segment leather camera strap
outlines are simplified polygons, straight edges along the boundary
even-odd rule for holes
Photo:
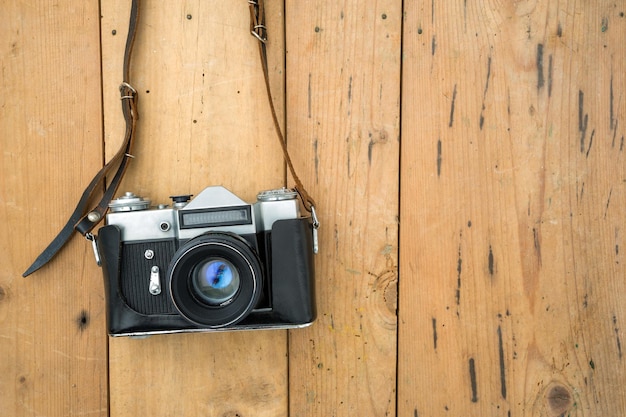
[[[298,193],[307,211],[311,212],[314,218],[314,227],[319,227],[315,212],[315,202],[305,189],[296,172],[288,152],[287,144],[281,129],[274,103],[271,88],[266,47],[267,37],[267,28],[265,24],[265,17],[263,0],[249,0],[250,18],[250,27],[251,33],[259,42],[259,51],[266,89],[274,125],[282,150],[284,159],[295,182],[295,189]]]
[[[131,151],[138,117],[137,110],[137,92],[131,85],[129,81],[130,60],[136,32],[139,13],[139,0],[132,0],[128,32],[124,56],[123,71],[123,81],[120,87],[122,110],[126,125],[124,139],[120,148],[107,164],[97,173],[84,191],[74,211],[65,225],[59,233],[28,269],[23,273],[23,277],[30,275],[48,263],[62,248],[72,236],[74,231],[78,231],[94,244],[94,253],[99,264],[99,257],[94,235],[90,232],[104,217],[109,203],[113,198],[119,186],[132,155]],[[315,203],[305,189],[296,173],[288,153],[286,142],[282,133],[272,98],[269,77],[266,49],[266,31],[264,9],[262,0],[249,0],[250,12],[250,26],[252,35],[259,40],[259,49],[264,77],[272,115],[277,134],[283,151],[283,155],[296,184],[295,188],[303,202],[305,209],[311,213],[313,218],[313,225],[315,230],[320,226],[315,212]],[[106,189],[98,203],[90,212],[86,210],[96,191]],[[107,186],[107,177],[115,171],[113,178]]]
[[[131,152],[137,117],[137,92],[129,83],[129,76],[130,60],[134,41],[139,10],[138,0],[132,0],[131,11],[129,23],[129,30],[126,43],[123,68],[123,81],[120,87],[122,110],[126,125],[124,138],[119,150],[111,159],[94,177],[83,193],[74,211],[65,225],[59,233],[28,269],[22,274],[25,278],[45,265],[57,254],[73,235],[74,230],[78,231],[93,242],[95,238],[90,232],[102,219],[121,181],[129,161],[132,156]],[[88,204],[94,197],[95,193],[106,188],[100,201],[92,210],[87,213]],[[115,175],[107,187],[106,186],[107,176],[117,168]]]

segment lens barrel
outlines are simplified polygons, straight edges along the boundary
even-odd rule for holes
[[[172,302],[182,317],[201,327],[218,328],[235,324],[244,319],[256,306],[262,293],[263,272],[259,258],[247,242],[238,235],[222,232],[211,232],[191,239],[178,249],[171,260],[168,272]]]

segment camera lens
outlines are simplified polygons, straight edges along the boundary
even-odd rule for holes
[[[196,294],[210,305],[218,306],[228,302],[234,297],[238,290],[240,284],[239,273],[232,263],[224,259],[212,258],[197,265],[192,273],[192,284]]]
[[[168,269],[168,276],[172,301],[181,316],[194,324],[202,327],[217,328],[236,324],[245,318],[256,306],[262,293],[263,272],[259,258],[248,242],[238,235],[224,232],[211,232],[191,239],[178,249],[174,255]]]

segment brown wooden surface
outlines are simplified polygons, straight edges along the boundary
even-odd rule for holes
[[[624,142],[625,91],[623,42],[626,37],[625,3],[511,2],[496,4],[418,1],[406,3],[404,33],[401,218],[398,383],[398,415],[598,416],[626,414],[625,365],[623,354],[626,287],[624,249],[626,182]]]
[[[118,89],[129,8],[128,0],[64,2],[0,4],[0,219],[5,231],[0,249],[0,416],[405,416],[617,416],[626,414],[625,307],[626,160],[624,150],[626,2],[543,2],[325,1],[269,1],[271,74],[294,163],[317,203],[321,221],[320,254],[316,256],[318,321],[305,330],[158,336],[143,340],[106,337],[103,282],[88,243],[77,236],[50,265],[25,280],[19,276],[64,223],[86,183],[115,150],[123,131]],[[247,1],[144,1],[130,77],[141,96],[136,156],[121,187],[165,203],[171,194],[198,193],[204,186],[222,184],[249,201],[259,190],[283,185],[285,172],[269,115],[255,43],[248,33]]]
[[[107,415],[107,353],[101,273],[93,262],[90,248],[80,239],[73,240],[54,263],[27,280],[22,278],[22,273],[62,226],[86,184],[99,168],[102,158],[102,126],[101,122],[98,2],[61,1],[56,3],[40,2],[33,3],[1,2],[0,12],[3,22],[0,26],[0,221],[4,234],[0,241],[0,414],[4,416],[42,416]]]
[[[297,165],[305,168],[302,174],[317,199],[323,227],[320,232],[321,251],[317,262],[319,320],[310,328],[290,332],[289,342],[290,376],[289,387],[291,416],[382,416],[395,414],[396,334],[399,129],[401,3],[397,1],[383,1],[365,8],[357,2],[293,1],[287,2],[287,113],[289,142]]]

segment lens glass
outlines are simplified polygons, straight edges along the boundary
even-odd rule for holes
[[[236,295],[240,285],[239,273],[233,264],[225,259],[221,258],[211,258],[198,264],[193,270],[191,275],[194,292],[204,302],[210,305],[217,306],[222,305],[230,300]]]
[[[211,232],[196,237],[188,241],[176,251],[168,268],[167,273],[172,301],[176,309],[183,318],[201,327],[217,328],[236,324],[245,318],[255,308],[263,291],[263,271],[259,258],[248,242],[240,236],[223,232]]]

